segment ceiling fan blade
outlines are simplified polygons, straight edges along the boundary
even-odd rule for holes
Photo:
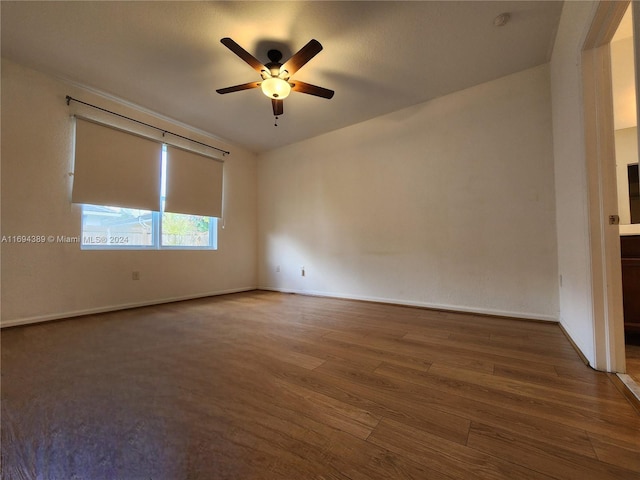
[[[295,91],[320,97],[330,99],[334,96],[335,91],[296,80],[289,82],[292,86],[292,90]]]
[[[231,38],[225,37],[220,40],[223,45],[224,45],[248,64],[255,70],[260,73],[264,70],[268,70],[265,66],[252,55],[244,49]]]
[[[243,84],[232,86],[216,90],[217,93],[221,94],[225,94],[244,90],[256,88],[260,86],[261,82],[252,82]]]
[[[278,116],[283,115],[283,100],[272,99],[272,103],[273,111],[274,116]]]
[[[288,60],[281,66],[281,71],[287,70],[290,76],[296,72],[323,49],[322,45],[316,40],[312,39]]]

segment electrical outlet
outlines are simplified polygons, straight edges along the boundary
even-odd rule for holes
[[[136,281],[139,280],[140,280],[140,272],[138,271],[133,271],[132,274],[132,280]]]

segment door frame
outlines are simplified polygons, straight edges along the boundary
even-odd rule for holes
[[[610,43],[630,1],[600,1],[582,49],[582,69],[588,200],[589,236],[591,263],[593,324],[594,330],[594,368],[610,372],[624,373],[626,369],[622,296],[621,262],[619,225],[610,223],[610,215],[618,215],[611,68]],[[638,9],[634,8],[634,24],[638,18]]]

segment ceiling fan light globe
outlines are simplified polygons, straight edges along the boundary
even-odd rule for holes
[[[291,88],[290,84],[286,81],[282,79],[278,78],[268,78],[261,83],[261,88],[263,93],[268,97],[272,99],[276,99],[281,100],[285,98],[290,94]]]

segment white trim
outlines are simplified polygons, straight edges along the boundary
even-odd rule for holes
[[[157,305],[168,303],[229,294],[255,290],[257,287],[242,287],[239,288],[189,295],[152,300],[148,301],[106,306],[88,309],[57,313],[10,320],[0,322],[0,328],[12,327],[17,326],[38,323],[75,317],[116,311],[134,308]]]
[[[587,181],[591,283],[594,341],[593,368],[603,371],[621,373],[625,371],[625,358],[619,228],[609,224],[609,216],[618,214],[613,119],[613,107],[611,93],[610,53],[609,44],[628,5],[629,1],[611,2],[600,1],[582,47],[581,60],[584,125],[586,145],[585,156],[587,171]]]
[[[446,311],[502,317],[515,318],[526,320],[533,320],[554,323],[559,323],[558,317],[550,315],[544,315],[526,312],[518,312],[493,309],[489,309],[478,307],[469,307],[454,305],[414,301],[382,297],[366,296],[317,291],[304,290],[286,289],[260,286],[256,288],[260,290],[290,293],[313,296],[383,303],[401,306],[407,306]]]
[[[574,339],[579,338],[579,335],[575,334],[572,329],[570,324],[569,324],[561,320],[559,322],[560,326],[566,334],[569,339],[574,347],[579,353],[583,359],[584,363],[595,369],[593,360],[588,357],[584,352],[582,348],[576,343]]]
[[[618,378],[622,381],[631,393],[640,401],[640,386],[627,374],[621,373],[617,373]]]
[[[354,295],[329,292],[259,287],[244,287],[197,294],[165,298],[141,302],[135,302],[124,304],[104,306],[95,308],[28,317],[4,321],[0,321],[0,328],[4,328],[89,315],[175,302],[256,290],[272,291],[283,293],[290,293],[313,296],[383,303],[394,305],[417,307],[437,310],[524,319],[558,323],[558,319],[554,316],[531,313],[509,311],[476,307],[467,307],[454,305],[412,301],[381,297]]]

